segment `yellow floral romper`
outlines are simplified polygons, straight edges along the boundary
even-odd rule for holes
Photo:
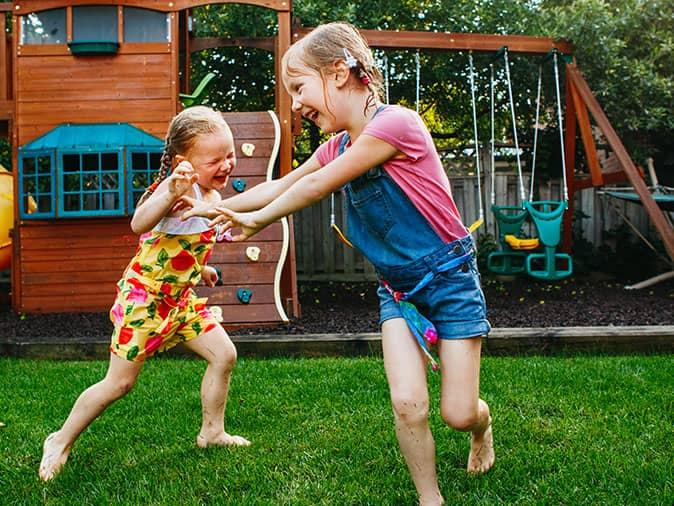
[[[117,296],[110,312],[110,318],[114,326],[110,349],[112,353],[131,361],[142,361],[151,356],[157,351],[164,351],[181,342],[189,341],[216,327],[219,323],[206,306],[207,298],[197,298],[193,288],[201,279],[201,272],[212,252],[216,239],[216,231],[209,228],[207,219],[196,217],[183,221],[174,217],[164,217],[152,231],[140,235],[137,251],[117,285]],[[199,188],[195,183],[195,194],[200,198]]]

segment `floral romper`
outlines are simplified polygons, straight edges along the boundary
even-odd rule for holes
[[[201,280],[201,272],[212,252],[216,239],[216,231],[208,227],[208,219],[196,217],[183,221],[178,217],[165,217],[151,231],[140,235],[137,251],[117,285],[117,296],[110,312],[110,318],[114,326],[110,349],[112,353],[131,361],[142,361],[151,356],[157,351],[164,351],[181,342],[190,341],[220,324],[206,306],[207,298],[198,298],[192,288]],[[202,196],[196,183],[193,188],[198,200]]]

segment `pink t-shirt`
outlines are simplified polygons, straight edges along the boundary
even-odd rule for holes
[[[429,132],[420,116],[412,110],[399,106],[389,105],[379,112],[365,127],[362,134],[370,135],[386,142],[406,155],[398,159],[392,158],[383,164],[383,168],[399,186],[444,242],[449,242],[464,237],[468,232],[462,223],[460,215],[452,196],[449,183]],[[340,142],[345,131],[334,136],[320,146],[315,153],[320,166],[325,166],[338,156]]]

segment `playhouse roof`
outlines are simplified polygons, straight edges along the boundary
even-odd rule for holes
[[[56,150],[96,148],[117,148],[125,146],[160,148],[164,146],[164,141],[139,129],[127,123],[98,123],[96,124],[65,124],[58,126],[27,144],[18,149],[23,150]]]

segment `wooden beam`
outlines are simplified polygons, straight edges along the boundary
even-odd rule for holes
[[[193,52],[206,49],[211,49],[223,47],[251,47],[273,52],[276,45],[276,37],[237,37],[233,38],[215,37],[205,37],[203,38],[192,38],[190,42],[190,52]]]
[[[554,48],[565,54],[572,54],[573,46],[570,42],[563,40],[555,40],[550,38],[512,35],[503,35],[468,33],[427,32],[380,30],[358,30],[366,38],[370,47],[377,48],[403,49],[407,48],[422,49],[455,50],[455,51],[470,50],[484,52],[494,52],[507,45],[509,53],[519,53],[535,55],[545,55]],[[295,30],[294,41],[308,34],[313,28],[302,27]]]
[[[290,12],[278,12],[278,35],[275,42],[275,72],[276,80],[275,87],[276,110],[279,117],[281,132],[281,143],[279,157],[279,176],[283,176],[289,173],[292,169],[293,147],[294,141],[292,129],[291,100],[283,85],[281,77],[282,73],[281,64],[282,57],[291,45],[291,17]],[[290,236],[288,256],[282,272],[281,287],[282,296],[290,307],[285,307],[286,311],[296,317],[300,314],[299,300],[297,288],[297,280],[296,257],[294,238],[294,228],[292,216],[288,216],[288,221]]]
[[[180,47],[184,50],[182,65],[182,78],[180,84],[180,89],[182,93],[190,93],[191,65],[191,39],[189,28],[191,16],[191,11],[188,9],[179,14],[179,28],[181,24],[182,19],[182,31],[179,35],[178,40],[179,40],[178,51],[180,55]]]
[[[179,12],[173,12],[169,14],[170,29],[172,36],[172,40],[170,46],[171,54],[170,63],[171,69],[170,69],[173,109],[173,114],[177,114],[180,110],[182,106],[179,96],[180,92],[180,88],[179,71],[180,67],[179,60]]]
[[[32,12],[71,6],[94,5],[115,5],[144,8],[167,12],[178,11],[190,8],[217,3],[224,4],[243,4],[259,6],[281,12],[289,12],[291,1],[286,0],[175,0],[23,0],[16,3],[15,9],[12,9],[15,14],[22,15]]]
[[[622,183],[628,181],[626,173],[621,170],[610,172],[605,172],[601,175],[603,175],[604,185],[608,185]],[[576,191],[584,190],[585,189],[595,187],[593,180],[589,177],[585,177],[577,179],[573,182],[573,186]]]
[[[674,229],[669,222],[653,198],[638,170],[590,89],[587,83],[576,67],[568,66],[567,73],[596,122],[604,134],[634,189],[662,239],[666,250],[672,260],[674,260]]]
[[[600,186],[604,184],[601,168],[598,161],[596,145],[592,133],[588,111],[572,81],[568,80],[569,90],[573,100],[574,106],[584,148],[587,162],[590,170],[591,178],[594,186]],[[569,121],[573,121],[572,117]]]

